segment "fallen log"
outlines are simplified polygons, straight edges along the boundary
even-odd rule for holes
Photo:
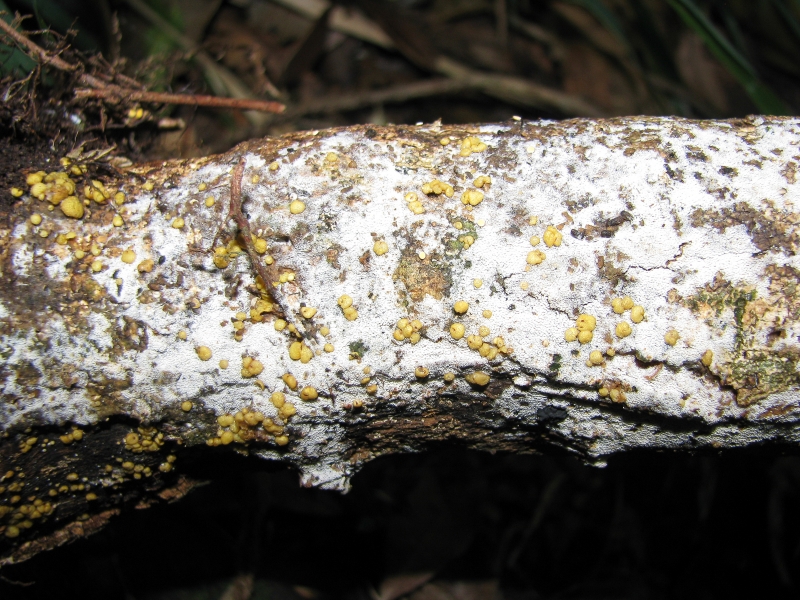
[[[120,182],[87,181],[77,163],[30,175],[2,229],[0,264],[0,465],[0,564],[14,563],[96,529],[120,509],[181,497],[194,483],[180,472],[183,462],[235,451],[294,466],[304,485],[343,490],[360,466],[379,455],[417,451],[442,440],[487,451],[565,452],[598,465],[610,454],[641,448],[693,451],[772,443],[795,447],[800,437],[798,201],[800,122],[795,119],[754,117],[724,122],[655,118],[508,123],[476,126],[359,126],[246,142],[223,155],[132,168]]]

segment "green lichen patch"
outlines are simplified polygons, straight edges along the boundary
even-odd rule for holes
[[[757,350],[744,350],[734,357],[732,361],[723,366],[723,371],[720,375],[722,382],[731,386],[737,391],[736,402],[743,407],[749,406],[774,393],[787,390],[800,385],[800,373],[797,368],[800,363],[800,352],[792,349],[786,349],[775,352],[774,351],[755,349]]]
[[[783,325],[789,320],[794,320],[800,307],[797,295],[797,273],[793,268],[771,265],[765,270],[770,282],[770,294],[766,297],[757,297],[756,290],[749,286],[735,287],[720,273],[698,293],[684,300],[684,304],[715,329],[723,329],[729,325],[735,327],[735,349],[714,367],[722,383],[736,390],[736,401],[741,406],[746,407],[769,395],[797,387],[800,383],[800,374],[797,370],[800,352],[777,342],[785,336]]]
[[[348,347],[350,351],[350,358],[353,360],[360,360],[365,354],[369,350],[369,346],[362,340],[357,340],[357,341],[349,343]]]

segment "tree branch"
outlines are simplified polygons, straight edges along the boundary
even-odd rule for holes
[[[355,127],[251,141],[221,156],[139,167],[125,180],[100,188],[88,181],[73,181],[89,204],[59,198],[56,179],[21,196],[0,236],[0,428],[2,562],[8,564],[96,529],[118,509],[180,497],[193,487],[182,465],[235,450],[295,466],[304,484],[344,490],[361,464],[383,454],[418,451],[442,441],[493,451],[566,452],[596,464],[612,454],[638,448],[686,450],[800,442],[798,239],[799,120],[755,117],[726,123],[649,118],[509,123],[477,126]],[[126,200],[115,208],[105,201],[119,188]]]

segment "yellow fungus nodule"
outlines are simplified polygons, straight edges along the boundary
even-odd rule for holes
[[[260,238],[254,236],[253,241],[253,247],[255,251],[259,254],[265,254],[268,248],[267,240]]]
[[[546,228],[546,229],[543,235],[543,239],[545,243],[548,247],[560,246],[562,241],[562,233],[557,229],[551,225]]]
[[[102,262],[100,260],[96,260],[91,263],[90,267],[93,272],[99,272],[102,270],[103,266]]]
[[[295,215],[303,213],[305,211],[306,207],[305,203],[299,200],[295,200],[290,203],[289,207],[290,213]]]
[[[214,206],[215,202],[215,198],[210,196],[205,199],[204,203],[207,208],[210,208]]]
[[[177,217],[171,222],[171,227],[177,229],[181,229],[185,226],[185,222],[183,218],[181,217]]]
[[[374,243],[373,247],[373,251],[376,255],[380,256],[386,254],[389,249],[387,242],[379,240]]]
[[[342,310],[346,309],[352,306],[354,300],[350,296],[345,294],[338,298],[337,303]]]
[[[579,331],[576,327],[571,327],[565,330],[564,337],[565,341],[569,342],[573,342],[578,339]]]
[[[312,401],[318,399],[318,393],[315,388],[310,386],[306,386],[300,391],[299,395],[302,401]]]
[[[219,367],[224,370],[228,368],[229,364],[229,361],[226,359],[221,359],[219,362]]]
[[[122,227],[124,223],[123,218],[119,215],[115,215],[112,220],[112,225],[115,227]]]
[[[593,331],[583,330],[585,331],[579,331],[577,339],[580,344],[586,344],[592,341],[593,337]]]
[[[212,352],[210,348],[206,346],[199,346],[196,348],[196,352],[200,360],[207,361],[212,357]]]
[[[468,311],[469,305],[466,301],[460,300],[454,303],[453,309],[456,313],[460,314],[464,314]]]
[[[576,328],[580,331],[594,331],[596,324],[596,319],[594,316],[587,314],[582,314],[577,317],[576,322]]]
[[[622,298],[614,298],[611,302],[612,310],[617,314],[623,314],[625,311]]]
[[[131,264],[135,261],[136,255],[134,251],[130,249],[123,251],[123,252],[120,258],[123,262],[127,264]]]
[[[30,216],[30,222],[34,225],[40,225],[42,221],[42,217],[39,213],[35,213]]]
[[[186,400],[181,403],[180,407],[182,411],[187,412],[191,411],[193,407],[193,403],[190,401]]]
[[[425,367],[420,365],[415,368],[415,376],[420,379],[422,379],[428,377],[430,372],[428,371],[430,370]]]
[[[632,298],[628,296],[625,296],[622,300],[622,305],[624,309],[625,310],[629,310],[633,308],[634,304],[634,302]]]
[[[603,364],[604,360],[603,354],[599,350],[595,350],[590,353],[589,358],[589,362],[593,365],[599,365]]]
[[[486,386],[490,380],[490,375],[482,371],[477,371],[467,375],[465,378],[467,382],[473,385],[480,386]]]
[[[676,330],[672,329],[667,331],[664,337],[666,343],[671,346],[675,346],[677,342],[680,338],[680,334]]]
[[[317,309],[313,307],[306,306],[300,308],[300,312],[304,319],[310,319],[314,317],[317,313]]]

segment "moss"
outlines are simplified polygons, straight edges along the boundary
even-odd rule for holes
[[[357,341],[349,343],[348,345],[350,352],[350,358],[353,360],[358,360],[363,357],[365,353],[369,351],[369,347],[366,343],[361,340],[357,340]]]

